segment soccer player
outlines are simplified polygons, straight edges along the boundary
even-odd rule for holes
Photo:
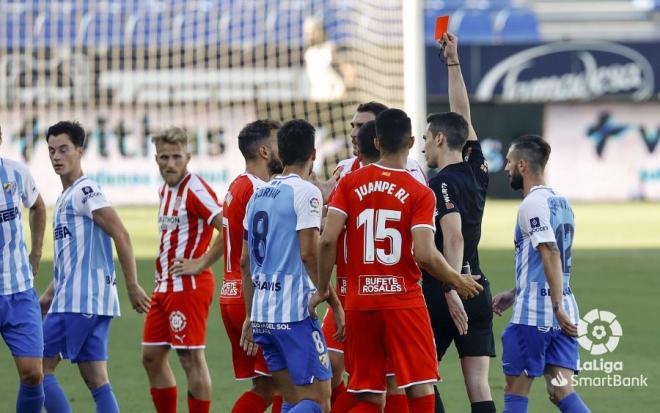
[[[2,186],[0,197],[0,258],[2,265],[0,272],[0,331],[14,358],[20,380],[20,385],[16,403],[16,412],[21,413],[41,413],[44,401],[42,360],[43,352],[43,336],[38,299],[33,284],[33,279],[37,272],[41,257],[46,217],[46,208],[33,179],[27,168],[21,163],[0,157],[0,182]],[[29,255],[23,239],[22,220],[22,209],[20,204],[29,209],[29,222],[31,237],[31,249]],[[2,134],[0,130],[0,144],[2,141]]]
[[[245,172],[238,176],[230,185],[223,204],[223,224],[225,271],[220,300],[220,306],[223,323],[231,344],[234,372],[236,380],[252,380],[252,390],[246,392],[237,400],[232,409],[232,413],[244,413],[263,412],[273,402],[273,412],[281,410],[281,395],[274,396],[276,389],[261,351],[254,356],[247,354],[240,345],[241,333],[246,314],[244,298],[241,283],[240,261],[243,241],[243,222],[248,202],[255,191],[264,186],[271,176],[282,172],[282,164],[278,157],[277,132],[280,126],[278,122],[267,120],[258,120],[246,125],[238,135],[238,144],[246,163]]]
[[[72,412],[68,401],[54,374],[61,359],[65,358],[76,364],[96,403],[96,411],[104,413],[120,412],[108,378],[107,365],[107,349],[111,319],[120,315],[112,248],[114,242],[132,307],[139,313],[148,312],[150,300],[138,283],[136,265],[129,235],[119,217],[96,182],[84,175],[81,166],[86,132],[78,122],[61,121],[51,126],[46,134],[51,163],[62,182],[63,190],[56,203],[54,211],[54,279],[40,299],[43,308],[49,308],[43,324],[44,346],[44,374],[45,408],[50,413]]]
[[[572,387],[572,375],[578,371],[579,350],[576,338],[579,318],[578,307],[569,283],[571,271],[571,254],[575,228],[573,211],[567,200],[545,184],[544,169],[552,149],[540,136],[526,135],[513,141],[508,151],[506,168],[513,190],[522,190],[524,198],[519,208],[515,230],[516,270],[516,287],[496,295],[493,300],[493,311],[499,315],[514,304],[512,319],[502,335],[503,354],[501,359],[506,380],[504,412],[513,413],[528,412],[528,395],[534,378],[544,376],[551,401],[556,404],[563,413],[584,413],[590,411]],[[563,378],[561,387],[553,384],[553,378]]]
[[[350,136],[353,147],[353,151],[354,157],[341,161],[337,165],[332,175],[341,178],[350,172],[358,169],[365,164],[362,159],[357,139],[358,131],[366,122],[375,120],[376,116],[388,108],[379,102],[372,101],[365,103],[359,104],[353,117],[350,124],[351,128]],[[418,180],[426,182],[426,178],[422,169],[417,161],[412,158],[407,158],[406,163],[406,169],[410,171]]]
[[[189,412],[206,413],[210,411],[211,397],[211,380],[205,357],[205,340],[208,312],[213,299],[215,282],[210,266],[219,259],[222,253],[222,235],[217,236],[214,244],[209,247],[214,230],[222,231],[222,209],[213,190],[201,177],[186,170],[191,157],[188,148],[188,137],[184,129],[173,127],[155,135],[152,139],[156,149],[155,159],[164,182],[159,192],[160,198],[159,218],[160,240],[159,254],[156,260],[156,285],[152,295],[152,306],[145,320],[142,361],[149,379],[151,396],[158,413],[176,412],[177,389],[175,379],[168,361],[169,348],[175,349],[188,382],[187,400]]]
[[[274,380],[284,399],[282,412],[330,412],[330,384],[331,372],[326,343],[315,313],[310,313],[308,309],[309,296],[314,292],[317,279],[318,241],[322,207],[321,191],[308,180],[315,157],[315,129],[305,120],[293,120],[284,124],[278,132],[278,150],[284,169],[282,175],[276,177],[267,185],[256,191],[248,205],[244,223],[246,238],[243,244],[241,263],[247,316],[244,325],[241,343],[250,354],[254,354],[255,344],[261,348]],[[335,294],[331,300],[338,324],[337,338],[343,335],[343,311]]]
[[[471,121],[469,102],[458,59],[457,37],[446,33],[443,39],[445,57],[448,67],[449,100],[451,112],[429,115],[425,139],[425,155],[429,168],[440,168],[439,173],[431,179],[429,185],[436,195],[437,203],[437,222],[439,229],[435,235],[436,246],[455,270],[481,275],[479,281],[484,291],[476,297],[463,302],[457,293],[427,274],[423,272],[422,286],[433,327],[439,362],[453,341],[458,351],[472,413],[491,413],[496,411],[488,382],[489,360],[496,355],[492,325],[491,294],[488,280],[480,269],[477,247],[481,236],[481,226],[489,179],[487,165]],[[436,412],[445,412],[442,402],[436,389]]]
[[[376,146],[382,155],[379,161],[353,172],[342,179],[331,201],[320,245],[319,286],[310,303],[311,308],[327,297],[330,277],[337,255],[337,240],[345,225],[347,249],[353,253],[347,255],[346,336],[346,362],[350,369],[349,391],[357,394],[358,402],[351,412],[380,412],[385,402],[386,373],[395,373],[399,387],[407,391],[409,411],[433,413],[434,401],[432,385],[438,378],[436,357],[430,321],[418,281],[421,275],[417,262],[431,273],[454,287],[460,295],[468,297],[477,294],[482,287],[470,276],[463,277],[449,266],[433,243],[435,199],[432,191],[415,179],[405,167],[409,151],[413,144],[410,120],[402,110],[390,109],[380,113],[376,119]]]

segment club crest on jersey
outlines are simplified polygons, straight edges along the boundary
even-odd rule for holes
[[[6,192],[7,192],[13,195],[16,193],[16,188],[17,186],[15,181],[11,181],[3,184],[3,191]]]
[[[239,288],[239,282],[237,281],[225,281],[222,286],[221,295],[221,296],[226,297],[239,297],[241,296],[241,292]]]
[[[400,294],[406,292],[404,277],[400,276],[361,275],[359,278],[359,294],[364,295]]]
[[[169,320],[172,331],[176,332],[180,332],[185,329],[187,323],[186,316],[180,311],[173,311],[169,316]]]
[[[174,210],[178,210],[180,207],[182,201],[182,197],[181,196],[177,196],[177,197],[174,204]]]

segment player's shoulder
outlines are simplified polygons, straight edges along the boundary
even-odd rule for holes
[[[190,173],[190,177],[187,186],[189,191],[196,195],[210,194],[215,197],[215,193],[211,186],[200,176],[194,173]]]
[[[294,193],[294,196],[298,196],[306,194],[310,194],[314,195],[318,194],[320,196],[321,192],[319,188],[311,182],[307,181],[296,175],[297,176],[291,176],[290,180],[285,178],[284,183],[292,188]]]
[[[23,163],[18,161],[6,158],[2,157],[4,158],[0,158],[0,167],[4,168],[5,170],[16,171],[21,175],[29,174],[29,170],[27,166]]]
[[[533,187],[523,200],[520,205],[519,210],[523,212],[533,211],[543,209],[548,209],[548,200],[549,198],[561,196],[555,191],[551,187],[545,186],[536,186],[538,187]]]
[[[333,176],[334,175],[338,173],[341,178],[351,172],[353,164],[357,161],[357,157],[352,157],[343,160],[339,162],[338,163],[333,172]]]
[[[425,173],[422,167],[416,159],[408,157],[407,159],[406,168],[413,176],[416,180],[425,185],[426,185],[428,181]]]

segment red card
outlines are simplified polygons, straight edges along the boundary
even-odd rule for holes
[[[435,39],[437,40],[441,40],[443,36],[447,31],[449,21],[449,17],[450,16],[447,15],[443,16],[438,16],[436,20],[435,33]]]

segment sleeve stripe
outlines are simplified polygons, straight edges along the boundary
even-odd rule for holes
[[[427,224],[416,224],[411,227],[411,230],[415,230],[414,229],[419,227],[421,228],[426,227],[424,228],[429,228],[433,231],[435,232],[436,229],[435,226]]]
[[[333,206],[329,206],[328,209],[329,210],[334,210],[342,214],[347,217],[349,217],[348,216],[347,212],[343,211],[343,210]]]

